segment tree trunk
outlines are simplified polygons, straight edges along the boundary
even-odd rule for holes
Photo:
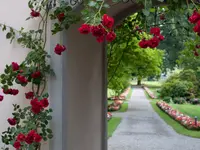
[[[141,85],[141,79],[138,79],[137,81],[137,85]]]

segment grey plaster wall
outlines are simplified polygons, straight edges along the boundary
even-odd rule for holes
[[[105,74],[104,61],[104,52],[102,45],[96,42],[94,38],[89,35],[81,35],[78,31],[78,29],[81,24],[82,23],[75,25],[65,34],[66,39],[67,51],[65,54],[64,66],[62,67],[66,68],[63,75],[64,76],[63,85],[65,90],[63,100],[65,101],[66,105],[65,109],[67,122],[66,130],[67,134],[66,144],[67,150],[102,150],[102,144],[105,140],[101,139],[103,138],[105,133],[102,129],[104,126],[103,119],[105,114],[104,109],[103,101],[105,101],[104,97],[105,93],[104,94],[105,87],[104,83],[105,79],[104,74]]]

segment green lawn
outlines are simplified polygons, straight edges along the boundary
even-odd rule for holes
[[[132,87],[128,94],[126,100],[130,100],[130,99],[132,95],[133,90]]]
[[[151,92],[152,91],[157,98],[159,98],[160,94],[156,91],[160,89],[161,88],[157,88],[151,87],[149,88]]]
[[[162,83],[163,82],[157,81],[142,81],[142,84],[146,85],[148,87],[159,87],[157,88],[161,87]],[[132,85],[136,85],[137,83],[138,82],[135,81],[131,82]]]
[[[112,104],[113,102],[113,100],[106,100],[108,101],[108,105]]]
[[[178,110],[184,114],[188,114],[187,115],[194,118],[196,115],[200,120],[200,106],[196,105],[185,104],[183,105],[174,104],[170,104],[171,106],[177,110]]]
[[[200,131],[195,131],[189,130],[184,127],[176,121],[169,116],[159,108],[157,107],[156,102],[157,101],[152,101],[150,102],[153,108],[164,121],[174,129],[177,133],[182,134],[188,136],[194,137],[196,138],[200,138]],[[185,106],[178,106],[179,108],[181,107],[182,110],[186,109],[183,107]],[[191,114],[191,110],[189,113]],[[197,113],[200,111],[196,112]],[[191,109],[192,111],[192,108]],[[196,108],[195,109],[196,111]]]
[[[117,127],[120,123],[121,122],[121,118],[119,117],[114,117],[109,121],[108,122],[108,130],[107,134],[108,132],[108,137],[111,137],[113,133],[116,129]]]
[[[121,108],[117,111],[120,112],[126,112],[128,109],[128,103],[124,102],[121,106]]]

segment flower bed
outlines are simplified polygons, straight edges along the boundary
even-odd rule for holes
[[[128,95],[129,91],[130,93],[131,88],[129,87],[121,94],[119,95],[121,96],[116,96],[111,98],[113,101],[113,103],[109,105],[108,106],[108,111],[116,111],[120,109],[122,104],[124,103],[123,99],[124,101]]]
[[[123,101],[121,100],[115,100],[112,104],[108,105],[108,111],[116,111],[120,109],[122,104],[123,104]],[[116,101],[118,102],[115,102]]]
[[[112,114],[109,112],[107,112],[107,121],[111,120],[112,118]]]
[[[115,96],[110,98],[110,99],[115,100],[125,100],[129,93],[131,89],[131,87],[129,87],[121,94],[119,95],[121,96]]]
[[[200,130],[200,121],[197,121],[196,125],[195,123],[195,119],[191,118],[191,117],[184,114],[174,109],[166,103],[162,101],[160,101],[156,103],[158,107],[166,113],[172,118],[188,129],[193,130]]]
[[[150,89],[144,86],[145,87],[143,87],[145,91],[146,91],[150,98],[155,99],[156,99],[156,96],[152,93],[154,92],[150,91]]]

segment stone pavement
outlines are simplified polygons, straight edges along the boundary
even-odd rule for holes
[[[114,116],[122,116],[122,121],[116,130],[113,135],[108,141],[108,150],[200,150],[200,139],[193,138],[181,135],[177,133],[159,117],[157,113],[154,111],[146,97],[142,88],[134,88],[131,98],[129,102],[129,107],[127,112],[123,113],[114,113]]]

